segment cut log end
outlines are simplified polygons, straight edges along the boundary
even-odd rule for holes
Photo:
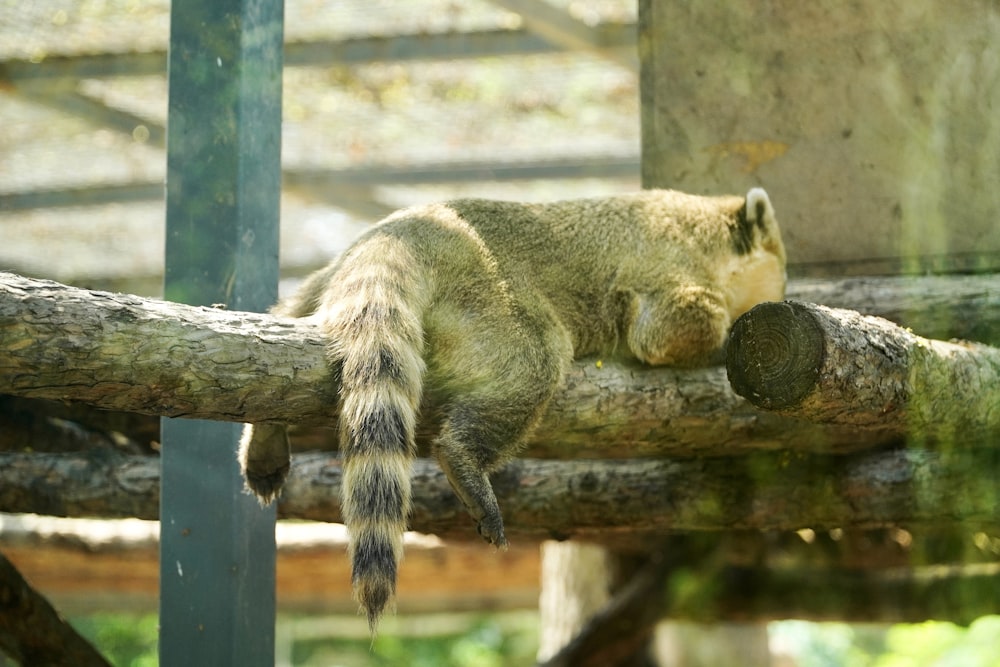
[[[728,377],[734,391],[759,407],[767,409],[782,409],[797,405],[815,389],[826,351],[824,334],[820,324],[806,307],[795,301],[761,303],[737,319],[731,330],[726,359]]]

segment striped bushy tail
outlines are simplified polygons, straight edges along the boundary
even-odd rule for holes
[[[411,504],[410,466],[415,454],[414,432],[424,370],[422,312],[425,292],[417,265],[408,249],[399,240],[389,236],[373,236],[347,256],[325,294],[319,311],[330,336],[330,360],[341,366],[340,446],[343,462],[342,511],[349,532],[353,591],[367,616],[373,635],[380,617],[395,594],[398,565],[402,557],[402,541]]]

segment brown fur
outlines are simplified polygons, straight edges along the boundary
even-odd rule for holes
[[[702,197],[667,191],[541,204],[462,200],[398,211],[365,234],[341,257],[309,278],[295,296],[275,310],[280,314],[318,319],[329,336],[329,358],[341,381],[340,443],[344,462],[343,511],[352,539],[353,585],[373,629],[392,597],[410,503],[409,465],[414,455],[414,430],[422,395],[429,391],[445,418],[433,452],[487,542],[505,548],[503,520],[487,474],[514,456],[541,416],[572,358],[595,354],[633,358],[651,364],[696,365],[722,346],[733,319],[760,301],[783,298],[785,254],[772,208],[763,190],[754,189],[745,197]],[[239,456],[249,487],[264,503],[274,500],[288,471],[288,442],[283,427],[265,425],[246,428]]]

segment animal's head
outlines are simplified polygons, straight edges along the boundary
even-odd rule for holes
[[[784,297],[786,278],[786,254],[773,207],[766,192],[761,188],[753,188],[747,193],[743,207],[739,210],[730,231],[731,245],[733,252],[720,277],[725,289],[730,316],[734,319],[759,303],[767,301],[781,301]]]

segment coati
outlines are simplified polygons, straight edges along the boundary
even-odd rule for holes
[[[365,233],[340,257],[308,278],[295,295],[274,309],[275,314],[316,319],[328,337],[328,359],[340,383],[339,434],[343,466],[343,516],[351,534],[352,584],[373,630],[393,595],[410,505],[410,463],[415,455],[414,433],[419,405],[426,393],[445,416],[432,451],[486,541],[501,548],[507,545],[501,513],[487,474],[514,456],[540,418],[574,356],[600,355],[632,358],[650,364],[693,365],[722,347],[732,320],[761,301],[782,299],[785,285],[785,252],[772,206],[765,191],[755,187],[744,196],[701,197],[668,190],[541,204],[466,199],[399,210]],[[276,498],[289,468],[288,440],[283,425],[246,426],[238,457],[249,488],[265,504]]]

